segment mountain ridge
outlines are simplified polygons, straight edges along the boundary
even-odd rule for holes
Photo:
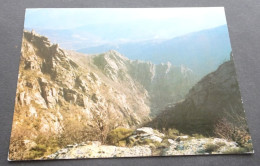
[[[241,129],[241,133],[245,132],[246,133],[248,132],[247,123],[245,119],[244,120],[245,114],[244,109],[242,103],[239,87],[236,76],[235,68],[231,52],[230,60],[226,62],[219,66],[217,70],[205,76],[192,87],[187,95],[186,94],[185,100],[170,106],[163,111],[154,119],[149,123],[152,127],[159,128],[175,128],[183,132],[191,134],[198,133],[210,136],[216,134],[219,129],[218,128],[224,127],[229,127],[233,128],[235,134],[237,128]],[[223,126],[218,126],[221,124]]]
[[[112,46],[106,45],[77,50],[77,51],[84,53],[97,53],[104,52],[108,50],[112,49],[116,50],[133,60],[137,59],[146,61],[150,61],[155,64],[166,63],[169,61],[176,66],[184,65],[190,68],[198,74],[200,78],[204,76],[208,73],[216,70],[219,65],[228,60],[231,48],[227,25],[217,27],[187,34],[182,36],[176,37],[157,43],[150,42],[136,43],[129,43],[123,44],[116,46]],[[200,62],[198,59],[204,59],[211,63],[208,64]]]
[[[152,110],[150,105],[154,98],[151,94],[152,90],[158,86],[152,82],[157,83],[164,79],[163,85],[169,81],[173,81],[182,77],[182,73],[180,68],[174,68],[168,69],[166,65],[159,65],[160,71],[157,75],[163,76],[156,81],[152,80],[153,64],[144,62],[131,61],[115,51],[110,51],[104,54],[79,56],[80,54],[61,49],[58,44],[52,44],[47,37],[42,36],[33,31],[32,32],[24,31],[19,69],[17,88],[14,113],[14,120],[10,144],[10,159],[20,157],[20,159],[27,158],[33,155],[31,149],[34,144],[41,144],[44,140],[46,143],[42,146],[53,147],[58,147],[81,141],[98,140],[104,142],[109,131],[118,127],[135,128],[151,120],[151,111],[158,111],[157,107]],[[179,91],[173,90],[170,94],[165,91],[162,95],[174,102],[174,97],[169,95],[185,95],[186,91]],[[142,76],[148,76],[150,79],[146,85]],[[48,140],[61,141],[52,146]],[[174,75],[179,73],[178,77],[168,80],[170,75]],[[20,152],[14,152],[17,146],[19,146]],[[186,86],[191,86],[189,79]],[[164,106],[156,104],[161,109]],[[185,83],[185,76],[183,80]]]

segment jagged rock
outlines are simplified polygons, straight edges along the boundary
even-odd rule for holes
[[[134,134],[142,136],[145,136],[152,135],[160,137],[164,137],[164,134],[161,133],[149,127],[141,127],[143,128],[139,128],[135,130]]]
[[[40,76],[39,81],[40,87],[42,96],[44,99],[47,105],[52,108],[55,106],[58,99],[58,94],[55,88],[50,85],[47,80],[41,77]]]
[[[150,136],[145,136],[141,139],[146,140],[144,139],[148,140],[146,139],[151,140],[154,142],[162,142],[162,138],[159,137],[154,135],[148,135]]]
[[[87,82],[85,80],[83,76],[78,76],[80,77],[77,77],[75,81],[77,86],[84,92],[86,93],[90,90],[89,89],[87,85]]]
[[[25,63],[24,69],[27,70],[38,70],[40,67],[38,63],[37,62],[36,56],[34,55],[35,56],[30,56],[30,57],[26,59],[24,63]]]
[[[30,149],[38,145],[33,141],[31,140],[23,140],[23,142],[27,149]]]
[[[77,97],[77,92],[75,90],[63,88],[65,89],[63,89],[64,95],[65,100],[69,102],[70,103],[76,103]]]
[[[78,94],[77,97],[77,99],[76,104],[85,108],[87,107],[88,99],[88,97],[87,97],[82,94]]]
[[[143,144],[143,142],[148,140],[153,142],[157,142],[161,143],[164,137],[164,134],[161,133],[151,128],[147,127],[141,127],[143,128],[139,128],[134,131],[132,135],[127,138],[127,143],[133,145]]]
[[[103,54],[93,56],[94,63],[104,74],[115,82],[122,82],[120,83],[128,82],[133,90],[137,89],[134,87],[139,84],[145,88],[146,92],[151,98],[151,111],[153,116],[157,114],[159,110],[163,109],[168,103],[173,103],[178,101],[184,98],[190,88],[194,85],[197,80],[197,76],[188,68],[184,66],[179,67],[171,65],[169,62],[164,64],[155,65],[150,62],[132,61],[124,57],[115,51],[110,51]],[[181,84],[176,87],[176,83]],[[132,85],[135,84],[135,86]]]
[[[93,94],[91,98],[95,103],[97,103],[99,99],[98,95],[97,94]]]

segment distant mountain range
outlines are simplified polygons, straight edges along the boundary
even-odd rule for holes
[[[106,52],[109,50],[116,50],[122,54],[130,59],[135,60],[151,61],[152,63],[156,64],[169,62],[175,66],[179,66],[183,65],[188,67],[191,69],[201,77],[217,69],[218,66],[229,59],[229,55],[231,51],[231,47],[230,42],[227,25],[223,25],[215,28],[204,30],[198,32],[194,32],[186,35],[162,41],[151,41],[131,43],[126,43],[115,46],[109,45],[105,45],[93,47],[89,47],[82,49],[76,51],[84,53],[93,54],[102,52]]]

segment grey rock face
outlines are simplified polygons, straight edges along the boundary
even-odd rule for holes
[[[130,60],[124,57],[119,53],[115,51],[110,51],[103,54],[91,56],[95,65],[108,77],[112,80],[116,82],[124,83],[126,82],[130,83],[130,87],[133,87],[133,84],[138,85],[142,87],[147,91],[150,98],[151,115],[154,116],[160,112],[164,107],[170,103],[174,103],[184,98],[190,88],[197,82],[198,78],[195,73],[187,67],[181,66],[174,66],[169,63],[155,65],[150,62],[146,62],[135,60],[136,61]]]

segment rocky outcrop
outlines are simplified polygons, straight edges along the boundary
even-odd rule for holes
[[[138,144],[136,145],[141,144],[145,141],[157,142],[161,143],[163,139],[162,139],[164,136],[165,135],[151,128],[147,127],[143,127],[141,128],[136,129],[134,133],[130,136],[127,139],[127,143],[129,143],[133,145]]]
[[[107,53],[113,60],[103,66],[105,72],[101,71],[94,63],[92,58],[90,64],[84,63],[79,63],[80,56],[74,56],[71,52],[61,49],[57,44],[53,44],[45,37],[35,33],[24,31],[18,79],[13,126],[11,139],[13,140],[10,147],[15,146],[19,141],[17,135],[21,131],[27,131],[19,139],[29,140],[33,141],[37,139],[37,136],[43,135],[47,137],[54,135],[62,135],[73,127],[72,135],[82,132],[87,133],[85,139],[89,139],[104,140],[108,131],[119,126],[126,127],[131,127],[139,125],[150,120],[149,113],[150,115],[149,100],[146,90],[130,77],[125,83],[115,81],[121,76],[120,69],[115,66],[115,59],[118,63],[125,60],[125,58],[113,52]],[[10,158],[12,158],[14,151],[10,150]],[[130,84],[134,91],[128,88]],[[24,150],[31,150],[24,147]],[[113,81],[112,76],[116,76]],[[90,135],[89,133],[99,133]],[[70,138],[70,135],[65,136]]]
[[[87,143],[83,143],[70,146],[63,149],[61,149],[55,153],[43,158],[44,159],[65,159],[86,158],[103,158],[124,157],[134,157],[147,156],[151,156],[152,154],[151,149],[147,146],[135,146],[130,148],[126,147],[120,147],[105,145],[98,144],[97,142],[89,142]]]
[[[174,103],[184,98],[190,88],[195,84],[198,79],[195,73],[190,69],[184,66],[179,67],[171,65],[171,63],[153,64],[151,62],[147,62],[135,60],[136,61],[130,60],[123,56],[119,53],[112,50],[102,54],[92,56],[93,62],[105,75],[113,81],[116,82],[127,85],[131,90],[136,91],[136,88],[140,87],[145,89],[146,92],[150,99],[149,105],[151,109],[151,116],[157,115],[164,107],[170,103]]]
[[[78,144],[68,145],[64,148],[59,150],[52,154],[44,157],[41,159],[63,159],[86,158],[102,158],[125,157],[155,156],[163,156],[186,155],[192,155],[219,154],[234,152],[239,148],[238,144],[234,142],[223,139],[215,138],[198,138],[192,137],[185,135],[176,137],[176,139],[168,139],[166,135],[158,131],[148,127],[143,127],[135,130],[132,135],[127,138],[128,144],[124,145],[124,147],[109,145],[103,145],[97,141],[91,141],[85,142]]]
[[[19,104],[28,106],[33,103],[29,102],[33,99],[37,106],[43,109],[49,108],[55,111],[57,107],[61,110],[66,110],[67,105],[73,105],[84,112],[86,108],[90,110],[98,109],[98,111],[102,111],[107,110],[111,116],[117,116],[117,123],[123,126],[130,126],[138,124],[149,119],[149,108],[147,104],[148,96],[141,94],[146,90],[141,87],[136,87],[133,80],[130,81],[136,90],[130,93],[123,90],[127,85],[121,85],[122,89],[118,89],[118,84],[113,82],[108,84],[104,80],[100,79],[104,77],[113,78],[108,73],[103,74],[96,69],[91,68],[90,65],[82,64],[78,64],[69,53],[61,49],[57,44],[53,44],[45,37],[35,33],[25,31],[24,34],[22,52],[22,57],[20,65],[17,95],[17,106]],[[99,67],[103,66],[104,71],[111,73],[117,78],[119,77],[116,73],[119,69],[115,63],[115,59],[118,63],[127,59],[115,52],[111,51],[104,57],[107,61]]]
[[[231,123],[241,123],[243,122],[234,120],[234,117],[240,116],[245,118],[244,110],[242,105],[241,98],[235,71],[234,64],[232,60],[231,60],[221,65],[216,71],[211,73],[206,76],[201,80],[191,89],[187,95],[185,100],[169,107],[151,122],[150,125],[157,128],[176,128],[183,132],[194,133],[201,133],[207,135],[211,135],[217,122],[222,118],[229,118]]]

